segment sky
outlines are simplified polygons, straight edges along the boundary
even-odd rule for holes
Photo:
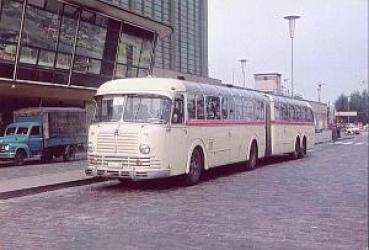
[[[286,79],[290,79],[291,67],[290,41],[288,23],[283,17],[289,15],[298,15],[302,17],[296,21],[294,44],[294,93],[302,95],[305,99],[317,100],[317,84],[323,83],[321,95],[322,102],[333,102],[342,93],[347,95],[356,90],[368,89],[368,0],[362,0],[227,0],[208,0],[209,58],[209,76],[230,84],[234,80],[234,85],[242,86],[242,77],[240,59],[247,58],[246,71],[246,86],[254,88],[253,74],[262,73],[282,73],[282,79]],[[290,87],[289,80],[286,86]]]

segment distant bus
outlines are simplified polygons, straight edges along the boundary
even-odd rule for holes
[[[232,86],[197,83],[173,79],[153,78],[113,80],[102,85],[98,90],[95,98],[96,102],[95,122],[90,126],[89,135],[88,166],[85,171],[87,175],[121,179],[149,179],[181,175],[185,184],[192,185],[198,182],[203,171],[212,168],[233,163],[244,162],[245,170],[251,170],[255,168],[259,159],[275,155],[288,153],[294,158],[302,158],[314,143],[314,119],[311,107],[307,102],[281,96],[267,95],[260,92]]]

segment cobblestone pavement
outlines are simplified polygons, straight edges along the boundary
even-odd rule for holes
[[[26,162],[24,166],[15,166],[11,163],[5,162],[0,162],[0,180],[6,180],[16,178],[32,176],[38,175],[47,174],[59,173],[71,170],[75,170],[79,169],[82,171],[84,170],[86,163],[86,154],[81,153],[76,155],[76,160],[69,162],[64,162],[61,158],[55,159],[50,163],[42,163],[38,160]]]
[[[347,140],[347,144],[324,144],[316,146],[305,159],[291,161],[281,158],[275,158],[252,172],[244,172],[237,166],[222,168],[209,172],[198,186],[182,187],[177,184],[177,179],[123,184],[114,181],[61,190],[8,200],[0,201],[0,249],[184,249],[360,249],[368,249],[368,142],[366,136],[358,136],[353,139]]]

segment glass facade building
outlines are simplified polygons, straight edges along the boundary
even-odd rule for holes
[[[0,77],[16,80],[23,80],[89,87],[98,87],[102,82],[116,78],[144,76],[148,74],[150,68],[154,50],[155,33],[147,30],[132,26],[121,20],[117,20],[95,11],[80,6],[54,0],[0,0]]]
[[[155,67],[177,71],[184,73],[193,74],[205,77],[208,77],[208,57],[207,16],[207,0],[104,0],[132,11],[170,25],[174,28],[171,36],[158,41],[155,53]]]
[[[0,0],[0,126],[11,121],[13,111],[18,108],[37,106],[84,106],[86,101],[90,101],[96,90],[103,82],[113,79],[132,77],[147,76],[152,69],[154,62],[155,45],[158,40],[171,34],[172,28],[166,24],[133,12],[111,3],[98,0]]]

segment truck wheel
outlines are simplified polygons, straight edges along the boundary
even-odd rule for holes
[[[65,153],[63,155],[63,160],[66,161],[71,161],[75,159],[75,153],[76,155],[75,148],[72,146],[67,146],[66,150],[65,148]]]
[[[25,153],[21,150],[18,150],[16,153],[14,161],[14,163],[16,166],[20,166],[24,165],[24,160],[26,157]]]
[[[47,163],[51,162],[53,157],[51,153],[49,152],[46,153],[41,156],[41,160],[43,163]]]

